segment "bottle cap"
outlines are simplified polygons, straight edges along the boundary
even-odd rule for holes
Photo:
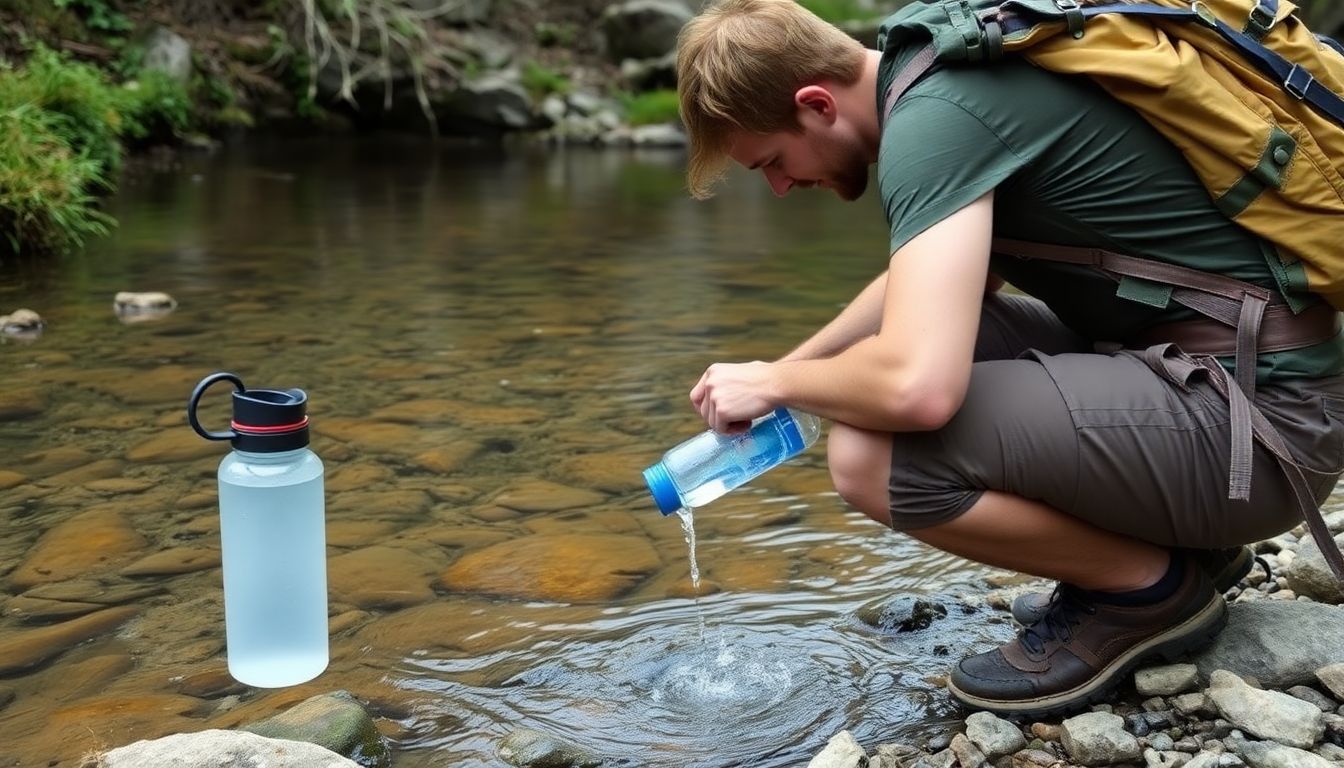
[[[659,462],[643,471],[643,476],[652,496],[662,515],[669,515],[679,510],[684,506],[670,475],[663,463]]]
[[[278,390],[260,389],[246,389],[240,378],[231,373],[222,372],[209,375],[197,385],[189,399],[187,413],[189,423],[197,433],[209,440],[229,440],[235,449],[249,452],[266,453],[287,451],[305,447],[309,444],[309,422],[306,412],[307,394],[301,389]],[[233,416],[228,432],[208,432],[200,425],[196,412],[200,399],[209,386],[221,380],[233,383],[236,390],[232,393]]]

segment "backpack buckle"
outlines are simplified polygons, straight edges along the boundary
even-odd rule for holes
[[[1272,29],[1276,22],[1276,13],[1278,4],[1276,0],[1257,0],[1250,12],[1245,32],[1258,40],[1264,37]]]
[[[1300,65],[1294,64],[1283,83],[1284,89],[1291,95],[1299,100],[1305,99],[1309,88],[1314,84],[1314,77]]]
[[[1083,38],[1084,15],[1080,3],[1076,0],[1054,0],[1054,5],[1063,13],[1069,32],[1075,39]]]

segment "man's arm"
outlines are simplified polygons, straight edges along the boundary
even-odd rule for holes
[[[887,275],[886,270],[867,286],[833,319],[813,335],[779,361],[805,360],[830,357],[846,349],[860,339],[877,333],[881,324]]]
[[[711,427],[726,432],[783,404],[861,428],[890,431],[937,430],[958,411],[967,389],[982,300],[984,296],[992,233],[992,191],[918,235],[892,255],[883,292],[881,324],[877,334],[860,339],[833,356],[819,359],[788,359],[773,363],[721,364],[711,365],[691,393],[691,400]]]

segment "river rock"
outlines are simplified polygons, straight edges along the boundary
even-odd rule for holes
[[[1322,713],[1315,705],[1280,692],[1253,688],[1231,672],[1217,670],[1211,674],[1208,694],[1224,717],[1235,726],[1264,739],[1276,741],[1289,746],[1310,748],[1324,735],[1325,727]]]
[[[692,15],[688,6],[678,0],[630,0],[607,7],[599,22],[610,58],[614,63],[628,58],[635,59],[659,58],[675,48],[677,34]]]
[[[1303,638],[1344,638],[1344,610],[1331,606],[1301,601],[1267,602],[1237,603],[1229,606],[1227,626],[1209,647],[1195,655],[1193,659],[1205,680],[1217,669],[1224,669],[1241,676],[1254,678],[1266,687],[1283,688],[1315,682],[1315,670],[1330,664],[1344,662],[1344,642],[1303,642]]]
[[[1244,759],[1251,768],[1338,768],[1336,764],[1308,751],[1272,742],[1263,742],[1238,739],[1230,741],[1233,751]]]
[[[1162,696],[1170,696],[1187,692],[1197,688],[1199,681],[1198,667],[1193,664],[1173,664],[1137,670],[1134,677],[1136,689],[1140,695],[1145,697]]]
[[[363,461],[339,465],[325,477],[325,488],[328,493],[338,493],[366,488],[373,485],[381,485],[394,479],[395,473],[390,467],[379,463]]]
[[[10,598],[4,602],[4,614],[15,617],[26,623],[45,623],[72,618],[94,612],[106,606],[95,603],[51,600],[27,597],[21,595]]]
[[[1300,595],[1304,595],[1322,603],[1337,605],[1344,602],[1344,583],[1335,577],[1312,536],[1306,536],[1300,544],[1295,557],[1287,566],[1284,572],[1288,588]],[[1334,537],[1335,545],[1344,546],[1344,533]]]
[[[123,568],[120,574],[130,577],[163,576],[178,575],[212,569],[221,566],[221,555],[219,550],[199,547],[176,547],[151,554]]]
[[[518,768],[597,768],[603,764],[602,758],[588,750],[550,734],[527,728],[518,728],[505,737],[497,747],[498,756],[509,764]]]
[[[145,546],[144,538],[133,529],[124,517],[115,511],[96,508],[76,515],[58,524],[42,535],[24,560],[10,576],[10,586],[21,590],[41,584],[61,581],[114,567]]]
[[[1069,756],[1082,765],[1091,766],[1107,765],[1138,760],[1142,754],[1136,738],[1125,730],[1123,718],[1107,712],[1091,712],[1064,720],[1062,724],[1062,743]]]
[[[592,507],[605,501],[605,496],[595,492],[563,485],[543,480],[532,480],[518,483],[503,490],[491,500],[494,504],[525,513],[552,512],[579,507]]]
[[[925,629],[935,622],[948,616],[948,609],[940,603],[920,597],[908,595],[901,595],[891,598],[880,598],[856,609],[856,616],[867,625],[884,632],[910,632]]]
[[[141,741],[109,751],[98,757],[98,768],[220,768],[224,766],[265,766],[269,768],[360,768],[359,764],[320,746],[296,741],[266,738],[252,733],[220,730],[208,730],[195,733],[173,735],[154,740]]]
[[[560,458],[551,465],[555,475],[563,481],[587,488],[591,488],[607,493],[627,493],[644,489],[641,471],[651,461],[648,453],[589,453]]]
[[[446,590],[508,596],[522,599],[567,602],[605,602],[628,592],[661,566],[659,555],[644,537],[618,535],[569,534],[556,536],[531,535],[503,542],[466,554],[444,571],[438,582]]]
[[[401,547],[377,545],[363,548],[331,558],[328,562],[329,590],[334,600],[365,609],[396,609],[433,600],[434,594],[430,586],[434,576],[443,567],[441,562]]]
[[[157,25],[145,41],[142,65],[145,70],[163,72],[178,82],[185,85],[190,79],[193,70],[192,59],[192,48],[189,42],[168,28]]]
[[[19,335],[39,331],[44,327],[45,323],[38,313],[30,309],[24,308],[19,308],[7,315],[0,316],[0,333],[7,335]]]
[[[864,768],[868,763],[869,758],[866,752],[857,742],[849,731],[843,730],[830,738],[826,746],[808,763],[807,768]]]
[[[496,133],[526,129],[535,126],[537,122],[529,95],[519,82],[517,73],[511,70],[488,73],[478,78],[461,83],[457,90],[436,100],[435,111],[441,128],[450,133]]]
[[[8,490],[22,484],[27,481],[27,476],[11,470],[0,470],[0,490]]]
[[[48,395],[45,390],[34,387],[6,387],[0,390],[0,422],[7,421],[17,421],[39,415],[46,410],[48,403]],[[0,478],[0,484],[4,480]]]
[[[1027,747],[1027,742],[1020,729],[1012,723],[987,712],[977,712],[966,718],[966,735],[981,751],[988,760],[993,761],[1002,756],[1014,753]]]
[[[483,450],[482,444],[476,441],[458,440],[449,445],[437,446],[412,456],[411,463],[421,469],[440,475],[450,475],[456,473]]]
[[[116,628],[139,613],[139,608],[132,606],[120,606],[107,609],[62,623],[29,630],[7,633],[0,641],[0,677],[29,670],[58,655],[78,644]]]
[[[387,746],[370,716],[358,701],[345,690],[312,697],[282,713],[257,723],[241,726],[242,730],[270,738],[312,743],[354,760],[367,768],[385,768],[391,761]]]
[[[1336,663],[1318,669],[1315,674],[1322,684],[1340,701],[1344,701],[1344,663]]]
[[[160,464],[184,462],[215,457],[222,458],[220,446],[213,442],[204,440],[188,429],[160,431],[132,445],[126,452],[126,458],[132,462],[150,464]]]

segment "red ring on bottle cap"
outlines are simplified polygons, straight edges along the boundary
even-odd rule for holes
[[[242,433],[256,435],[277,434],[293,432],[306,428],[309,423],[309,419],[306,415],[301,421],[285,425],[263,426],[245,425],[235,421],[231,421],[231,427],[236,431]]]

